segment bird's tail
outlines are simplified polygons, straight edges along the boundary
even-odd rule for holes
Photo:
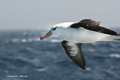
[[[120,33],[118,33],[118,36],[120,36]]]
[[[110,40],[113,41],[120,42],[120,34],[119,32],[118,36],[112,36],[114,35],[110,36]]]

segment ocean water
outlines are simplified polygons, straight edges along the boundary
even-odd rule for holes
[[[82,51],[86,61],[86,70],[83,70],[79,67],[68,57],[63,48],[59,39],[55,38],[49,38],[42,41],[39,40],[39,37],[47,32],[48,31],[0,31],[0,80],[120,80],[120,42],[99,42],[87,44],[83,44],[82,47]]]

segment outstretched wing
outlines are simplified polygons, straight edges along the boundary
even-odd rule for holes
[[[63,48],[64,46],[65,51],[70,58],[80,67],[85,70],[85,64],[86,66],[85,61],[85,60],[81,50],[81,43],[71,43],[67,41],[63,41],[62,44]]]
[[[106,28],[99,26],[100,22],[101,21],[98,21],[90,19],[83,19],[85,20],[81,20],[80,22],[72,24],[71,27],[72,28],[78,28],[82,27],[89,30],[95,31],[106,34],[114,35],[118,35],[116,32]]]

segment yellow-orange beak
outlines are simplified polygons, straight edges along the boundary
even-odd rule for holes
[[[50,30],[47,34],[40,37],[40,40],[42,40],[51,36],[52,34]]]

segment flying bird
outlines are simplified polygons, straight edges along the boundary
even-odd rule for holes
[[[84,57],[82,53],[81,48],[82,43],[91,43],[99,41],[116,41],[120,42],[120,34],[119,34],[112,30],[105,28],[101,26],[100,25],[100,21],[98,21],[90,19],[84,19],[79,22],[70,22],[60,23],[53,26],[47,34],[40,37],[40,40],[42,40],[51,36],[57,37],[61,39],[62,40],[64,40],[61,43],[67,54],[78,66],[85,70],[85,65],[86,65]]]

